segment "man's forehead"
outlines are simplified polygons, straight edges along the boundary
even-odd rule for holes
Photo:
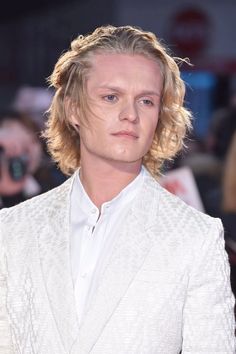
[[[101,68],[106,70],[106,72],[110,69],[117,67],[121,68],[131,64],[132,67],[153,66],[153,65],[160,69],[160,65],[159,60],[144,54],[135,53],[131,53],[127,52],[128,53],[108,52],[101,52],[97,53],[94,53],[90,60],[90,71],[96,70]]]
[[[116,92],[120,92],[133,90],[141,92],[145,92],[160,97],[163,80],[159,65],[154,61],[139,55],[113,53],[108,54],[94,56],[93,64],[88,73],[86,84],[87,90],[95,90],[97,91],[108,90]]]

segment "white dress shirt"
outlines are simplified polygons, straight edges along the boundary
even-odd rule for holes
[[[71,192],[71,266],[74,285],[76,307],[79,321],[81,323],[84,314],[89,304],[91,298],[97,285],[99,277],[99,267],[98,269],[99,260],[110,254],[118,229],[122,224],[124,219],[127,214],[131,202],[135,197],[142,185],[144,178],[145,168],[142,167],[140,174],[129,184],[114,198],[110,201],[104,203],[101,207],[101,212],[99,218],[99,210],[92,202],[84,189],[79,176],[79,169],[76,175]]]

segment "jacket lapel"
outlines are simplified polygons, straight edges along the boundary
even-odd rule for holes
[[[46,290],[53,316],[66,352],[70,352],[69,351],[78,334],[78,325],[77,321],[73,286],[71,273],[70,256],[69,228],[70,198],[70,192],[73,181],[73,176],[59,187],[48,193],[49,198],[42,202],[42,208],[44,208],[44,217],[43,224],[40,228],[38,235],[39,254]]]
[[[157,185],[153,178],[147,174],[142,189],[136,198],[124,225],[120,229],[117,239],[110,257],[105,258],[102,265],[103,273],[95,295],[92,300],[88,311],[82,324],[79,335],[72,350],[73,354],[90,352],[96,343],[104,328],[107,324],[127,289],[132,282],[137,272],[142,265],[152,245],[152,232],[149,232],[152,222],[156,221],[157,213],[158,195],[157,188],[152,187]]]

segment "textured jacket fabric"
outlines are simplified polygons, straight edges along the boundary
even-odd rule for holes
[[[80,328],[78,326],[70,264],[70,233],[69,226],[70,204],[70,194],[73,178],[69,179],[59,187],[9,209],[4,209],[0,212],[1,228],[0,251],[0,354],[178,354],[182,349],[182,354],[193,353],[235,353],[233,299],[229,278],[229,267],[227,255],[224,249],[224,242],[221,222],[195,210],[162,188],[151,176],[147,174],[141,191],[134,201],[126,218],[126,222],[120,227],[112,254],[101,260],[98,267],[102,273],[98,287]]]

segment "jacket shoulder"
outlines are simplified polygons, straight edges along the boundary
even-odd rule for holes
[[[203,212],[188,204],[179,197],[173,194],[166,189],[154,178],[150,174],[146,174],[146,183],[145,183],[142,195],[142,206],[147,208],[151,215],[150,217],[151,221],[150,222],[169,230],[170,233],[184,237],[185,233],[189,238],[198,235],[201,239],[201,235],[206,234],[212,227],[218,229],[216,230],[222,229],[222,224],[220,219],[211,216]]]
[[[46,192],[31,198],[16,205],[12,207],[8,208],[3,208],[0,212],[0,219],[2,223],[9,222],[15,219],[19,219],[27,217],[27,218],[31,218],[35,215],[41,214],[41,213],[46,211],[46,209],[52,207],[52,206],[56,207],[56,205],[66,198],[70,190],[72,182],[72,176],[60,185]]]
[[[222,223],[220,218],[213,217],[199,210],[188,204],[179,197],[171,193],[158,184],[158,187],[160,195],[159,202],[160,200],[160,212],[163,218],[168,219],[170,224],[172,224],[174,230],[178,230],[176,229],[182,230],[182,234],[186,233],[190,235],[194,235],[194,233],[201,235],[205,234],[212,228],[217,230],[222,229]]]

